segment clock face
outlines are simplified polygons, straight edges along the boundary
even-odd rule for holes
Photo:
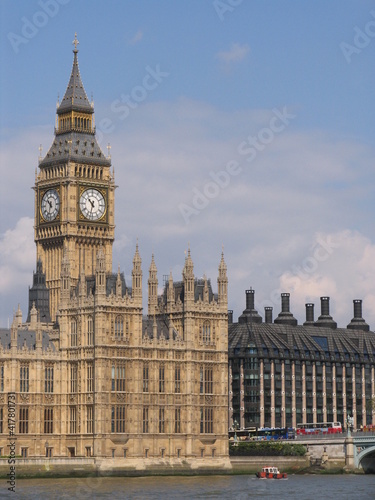
[[[60,205],[60,201],[59,196],[56,190],[52,189],[46,191],[42,198],[41,205],[41,212],[44,219],[48,222],[53,221],[57,216],[59,212]]]
[[[96,189],[90,188],[83,192],[80,198],[80,209],[85,218],[89,220],[94,221],[99,220],[105,213],[106,207],[104,197],[102,193]]]

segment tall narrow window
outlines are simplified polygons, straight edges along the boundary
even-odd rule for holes
[[[181,410],[180,408],[176,408],[175,411],[175,433],[180,433],[181,431]]]
[[[115,321],[114,327],[115,333],[115,337],[120,338],[122,338],[124,334],[124,324],[123,317],[121,316],[116,316]]]
[[[71,321],[70,338],[70,346],[72,347],[76,347],[77,345],[77,323],[76,319],[74,319]]]
[[[75,405],[70,407],[69,416],[69,433],[74,434],[76,433],[76,415],[77,413]]]
[[[87,392],[92,392],[93,390],[93,365],[91,362],[87,364]]]
[[[200,412],[200,432],[203,433],[213,433],[213,408],[211,407],[201,407]]]
[[[205,394],[212,394],[213,392],[213,372],[212,368],[207,368],[206,366],[205,371]]]
[[[111,380],[111,390],[114,391],[124,392],[126,388],[126,376],[125,363],[123,362],[117,362],[112,365]]]
[[[93,318],[90,316],[87,321],[87,345],[91,346],[94,342],[94,337],[93,322]]]
[[[159,433],[164,433],[165,431],[165,418],[164,408],[159,408]]]
[[[143,368],[143,392],[148,392],[149,388],[148,389],[149,375],[149,370],[147,365],[146,364]]]
[[[53,408],[45,408],[44,411],[44,433],[47,434],[52,434],[53,432]]]
[[[202,339],[203,343],[210,343],[211,341],[211,326],[209,322],[207,321],[203,323],[202,332]]]
[[[175,368],[175,393],[179,393],[181,392],[180,387],[180,367],[178,366],[176,367]]]
[[[29,421],[29,409],[26,407],[21,407],[19,410],[19,433],[26,434],[27,434],[29,429],[28,425]]]
[[[53,393],[54,391],[54,369],[53,365],[47,365],[45,368],[45,393]]]
[[[159,392],[165,392],[165,380],[164,376],[165,374],[165,370],[164,365],[161,365],[159,368]]]
[[[92,434],[93,430],[93,407],[92,405],[88,405],[87,407],[86,416],[86,433],[91,434]]]
[[[119,363],[116,368],[116,390],[119,391],[125,391],[125,379],[126,381],[125,374],[125,364],[123,363]]]
[[[21,365],[20,370],[20,392],[29,392],[29,366],[27,365]]]
[[[200,393],[203,394],[212,394],[213,392],[213,369],[210,367],[205,366],[201,366],[200,369]]]
[[[4,392],[4,365],[2,364],[0,364],[0,392]]]
[[[149,431],[149,422],[148,417],[149,419],[149,414],[148,407],[144,407],[143,410],[143,424],[142,429],[143,433],[148,433]]]
[[[77,392],[77,366],[75,363],[70,365],[70,392],[73,393]]]
[[[123,405],[119,405],[117,406],[113,406],[111,410],[111,432],[121,433],[125,432],[125,406]]]
[[[4,413],[3,408],[0,408],[0,433],[1,435],[4,431],[4,426],[3,421]]]

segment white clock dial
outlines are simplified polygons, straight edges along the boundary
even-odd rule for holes
[[[44,219],[49,222],[54,220],[57,216],[59,212],[60,205],[60,201],[59,196],[56,190],[52,189],[46,191],[42,198],[41,205],[41,212]]]
[[[86,219],[94,221],[100,219],[104,214],[106,209],[104,197],[102,193],[96,189],[90,188],[83,192],[80,198],[80,209],[82,213]]]

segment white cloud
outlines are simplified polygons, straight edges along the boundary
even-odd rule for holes
[[[247,44],[241,45],[238,43],[232,43],[231,48],[226,51],[221,51],[216,54],[216,58],[226,64],[229,64],[242,61],[246,57],[250,50],[250,48]]]
[[[25,307],[27,295],[27,287],[32,284],[32,271],[35,266],[35,246],[33,240],[33,220],[28,217],[22,217],[17,223],[15,227],[6,231],[0,238],[0,324],[5,326],[7,320],[11,315],[17,304],[20,303]]]

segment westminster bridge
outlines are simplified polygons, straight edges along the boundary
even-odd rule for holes
[[[353,469],[362,469],[366,473],[371,473],[375,474],[375,432],[354,432],[352,433],[347,433],[326,435],[298,436],[297,442],[306,446],[310,457],[311,463],[324,464],[329,462],[345,460],[345,466],[348,470]]]

